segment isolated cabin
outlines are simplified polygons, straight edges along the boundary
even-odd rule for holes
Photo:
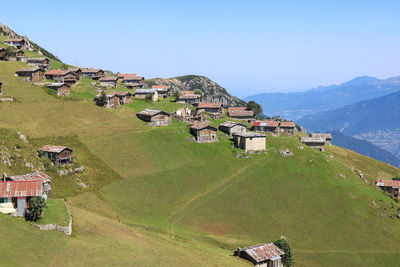
[[[76,74],[73,72],[69,70],[51,70],[45,73],[46,79],[50,79],[60,83],[64,83],[70,85],[72,85],[76,83],[77,79]]]
[[[176,101],[178,103],[182,103],[195,105],[199,103],[200,103],[201,96],[192,92],[190,93],[192,94],[182,94],[182,91],[179,97]]]
[[[43,192],[49,197],[51,197],[51,178],[46,173],[42,172],[33,172],[35,173],[22,174],[24,175],[5,176],[3,174],[3,180],[8,181],[41,181],[43,186]]]
[[[279,130],[281,133],[285,133],[289,135],[293,135],[295,130],[295,125],[293,121],[288,121],[286,122],[283,121],[279,122]]]
[[[73,149],[69,148],[65,146],[45,145],[39,151],[39,153],[43,153],[43,155],[47,157],[56,165],[60,165],[71,164],[73,161]]]
[[[56,91],[58,96],[69,96],[70,94],[70,85],[69,85],[65,83],[50,83],[52,84],[47,84],[46,87],[52,89]]]
[[[244,133],[248,130],[247,129],[246,125],[236,122],[231,121],[227,121],[219,125],[218,129],[223,132],[229,135],[230,136],[232,136],[233,133]]]
[[[138,113],[137,112],[137,117],[142,120],[148,122],[150,126],[166,126],[171,124],[171,121],[170,114],[166,112],[160,110],[150,109],[148,108],[144,110]]]
[[[9,38],[5,40],[4,43],[5,44],[9,46],[12,46],[18,49],[24,49],[26,44],[25,40],[22,38]]]
[[[235,119],[240,120],[248,121],[249,122],[253,120],[254,118],[254,112],[251,110],[247,110],[247,108],[245,107],[229,107],[227,111],[228,112],[228,116]]]
[[[98,80],[100,78],[104,76],[104,71],[100,69],[96,69],[90,68],[92,69],[82,69],[82,76],[84,76],[90,78],[94,80]]]
[[[159,85],[153,85],[151,89],[153,89],[157,90],[158,94],[159,97],[164,98],[164,99],[169,97],[170,95],[170,88],[169,86]]]
[[[192,124],[190,128],[190,133],[194,136],[196,141],[201,143],[208,142],[216,142],[218,141],[217,134],[217,130],[216,128],[209,125],[209,122],[197,122],[193,124]]]
[[[306,145],[317,149],[322,152],[326,151],[325,150],[325,145],[326,141],[325,138],[315,137],[301,137],[300,140],[302,143]]]
[[[25,61],[25,52],[22,50],[17,50],[16,53],[16,61]]]
[[[331,144],[332,140],[332,137],[330,133],[311,133],[309,136],[313,138],[325,138],[326,142],[326,143]]]
[[[396,199],[400,199],[400,180],[378,180],[376,183],[376,185],[380,187],[383,191],[385,191],[389,193]]]
[[[0,60],[6,60],[6,53],[4,48],[0,48]]]
[[[136,89],[135,94],[135,98],[141,99],[145,99],[147,95],[151,95],[152,97],[152,101],[157,101],[158,99],[158,93],[156,89]]]
[[[33,66],[41,67],[45,70],[49,70],[51,69],[51,65],[49,60],[48,58],[40,57],[29,57],[31,58],[27,58],[26,61],[28,65]]]
[[[247,152],[250,151],[265,151],[266,147],[266,135],[264,134],[252,132],[236,132],[232,134],[234,138],[234,143],[235,147],[239,148]]]
[[[282,258],[284,251],[272,243],[268,243],[264,244],[261,244],[238,249],[234,251],[234,255],[252,262],[254,266],[261,267],[283,267]]]
[[[102,77],[98,79],[100,84],[100,86],[108,87],[113,88],[117,87],[117,77]]]
[[[25,80],[30,81],[34,83],[39,83],[44,81],[45,75],[45,71],[42,69],[38,67],[34,67],[32,68],[22,68],[16,71],[17,76],[19,77],[23,77]]]
[[[144,77],[140,76],[137,76],[136,74],[134,75],[125,75],[123,79],[123,84],[129,89],[133,89],[142,88],[144,85]]]
[[[76,80],[80,80],[82,75],[82,70],[79,68],[68,68],[68,71],[70,71],[74,73],[76,77]]]
[[[279,132],[279,122],[277,121],[258,121],[254,122],[251,128],[252,131],[269,132],[274,134],[278,134]]]
[[[42,181],[2,181],[0,184],[0,212],[7,214],[15,214],[18,216],[24,216],[29,205],[29,199],[32,197],[43,196],[43,186]]]
[[[213,103],[201,102],[197,105],[196,109],[197,113],[206,112],[210,114],[212,116],[216,118],[221,117],[222,115],[223,109],[221,103]]]

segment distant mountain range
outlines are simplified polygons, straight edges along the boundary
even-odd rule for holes
[[[264,114],[268,116],[279,115],[285,118],[297,120],[302,117],[320,112],[334,109],[361,101],[368,100],[386,95],[395,92],[400,91],[400,76],[387,79],[379,79],[372,77],[363,76],[341,84],[340,85],[322,86],[304,92],[284,93],[264,93],[251,96],[244,99],[246,101],[254,100],[260,104],[263,108]]]

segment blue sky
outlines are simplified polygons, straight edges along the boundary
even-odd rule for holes
[[[242,97],[262,92],[283,92],[304,90],[321,85],[340,83],[361,75],[375,76],[381,78],[400,75],[400,1],[292,1],[288,0],[264,1],[216,1],[147,1],[74,1],[31,1],[21,0],[17,9],[13,1],[3,1],[0,21],[21,34],[26,35],[68,63],[84,67],[94,67],[123,72],[134,72],[147,77],[170,77],[188,74],[206,75],[234,94]]]

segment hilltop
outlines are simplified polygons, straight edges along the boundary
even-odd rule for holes
[[[92,80],[85,78],[71,89],[71,96],[62,98],[49,93],[47,89],[21,80],[12,74],[25,63],[0,61],[0,79],[5,93],[16,98],[16,102],[0,103],[1,124],[0,139],[16,165],[9,166],[0,163],[0,171],[18,175],[29,171],[22,159],[28,159],[37,169],[41,166],[35,152],[43,144],[59,144],[73,148],[76,162],[86,167],[86,171],[81,174],[56,175],[54,170],[45,170],[52,176],[53,198],[65,198],[71,210],[74,222],[72,237],[67,237],[56,231],[40,231],[21,220],[1,215],[0,222],[2,244],[0,247],[5,256],[0,258],[0,266],[5,264],[39,266],[56,265],[91,266],[95,265],[182,266],[251,266],[246,262],[231,256],[232,249],[262,242],[273,241],[283,235],[291,241],[298,266],[335,266],[396,265],[400,259],[400,222],[397,218],[399,204],[376,188],[374,181],[379,178],[389,179],[400,174],[400,170],[384,163],[336,146],[330,146],[322,153],[305,146],[298,140],[300,133],[293,137],[283,135],[276,137],[267,135],[267,153],[255,153],[242,158],[237,156],[241,151],[231,147],[232,141],[219,131],[217,143],[201,144],[187,141],[190,136],[188,124],[173,119],[170,126],[152,128],[136,117],[136,113],[147,107],[171,112],[183,106],[167,99],[154,103],[135,99],[132,103],[113,109],[96,106],[92,100],[97,91],[91,85]],[[30,144],[20,143],[17,131],[27,135]],[[281,153],[281,149],[288,149],[295,154],[285,158]],[[228,119],[210,120],[214,126]],[[52,61],[53,67],[62,66],[60,61]],[[366,182],[359,178],[360,170],[364,175]],[[184,85],[185,79],[176,79]]]

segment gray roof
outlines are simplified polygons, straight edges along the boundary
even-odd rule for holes
[[[158,90],[154,89],[136,89],[135,93],[142,93],[153,94]]]
[[[65,85],[69,87],[71,87],[67,84],[63,83],[49,83],[51,84],[47,84],[46,87],[53,88],[61,87]]]
[[[237,125],[240,125],[246,127],[246,125],[242,124],[242,123],[230,121],[227,121],[219,125],[220,126],[231,128]]]
[[[152,116],[154,116],[160,113],[162,113],[166,115],[170,116],[170,114],[164,111],[153,109],[146,108],[146,109],[140,112],[138,112],[139,115]]]
[[[330,133],[312,133],[311,132],[310,137],[317,138],[319,138],[332,139],[332,137]]]
[[[246,138],[253,138],[264,137],[265,139],[266,135],[264,134],[252,132],[237,132],[232,134],[234,135],[232,136],[238,136]]]
[[[301,137],[300,141],[303,143],[325,143],[326,141],[326,139],[325,138],[317,137]]]

